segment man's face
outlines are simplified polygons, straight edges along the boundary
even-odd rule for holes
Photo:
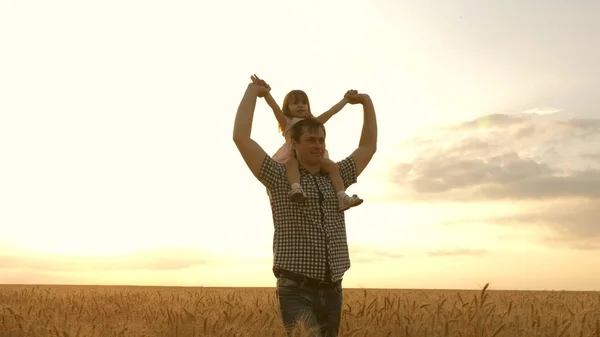
[[[304,129],[300,138],[300,142],[298,143],[292,140],[295,147],[298,159],[308,164],[317,164],[321,162],[325,151],[325,131],[320,127],[312,130]]]

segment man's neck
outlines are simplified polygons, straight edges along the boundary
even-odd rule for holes
[[[304,169],[310,173],[313,174],[319,173],[321,168],[319,164],[308,164],[298,160],[299,166],[299,167]]]

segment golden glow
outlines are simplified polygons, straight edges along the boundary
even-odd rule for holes
[[[308,93],[314,111],[325,112],[350,88],[371,94],[377,111],[379,147],[371,165],[348,192],[360,195],[366,202],[346,215],[353,267],[348,275],[348,286],[426,287],[478,287],[489,281],[508,287],[584,287],[581,261],[588,264],[597,251],[568,251],[547,248],[538,241],[546,233],[539,227],[498,226],[474,219],[514,214],[519,208],[538,205],[512,202],[458,203],[407,199],[400,195],[394,167],[416,149],[404,145],[423,129],[464,122],[492,112],[517,110],[546,115],[563,110],[538,101],[554,95],[556,86],[546,75],[564,68],[568,79],[572,76],[571,68],[557,65],[536,54],[528,57],[529,46],[504,47],[505,39],[488,42],[483,34],[508,25],[498,16],[494,24],[473,17],[466,8],[404,4],[400,2],[286,2],[268,0],[198,3],[176,4],[142,1],[104,2],[100,5],[36,2],[36,7],[19,2],[0,5],[0,30],[5,51],[0,69],[1,110],[0,243],[1,276],[14,282],[47,282],[222,285],[273,285],[270,265],[273,228],[268,200],[263,186],[253,177],[231,140],[235,111],[253,72],[270,83],[274,97],[280,105],[286,92],[300,87]],[[349,105],[327,123],[327,147],[336,161],[349,155],[358,145],[362,124],[361,107]],[[283,140],[272,112],[264,101],[258,100],[252,135],[270,155],[275,152]],[[533,265],[543,276],[524,284],[515,275]],[[478,119],[479,127],[490,127],[493,121],[486,117]],[[239,274],[247,275],[249,282],[239,284]],[[540,266],[548,260],[555,269]],[[541,56],[558,54],[553,48]]]

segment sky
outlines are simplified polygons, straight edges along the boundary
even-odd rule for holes
[[[313,113],[329,109],[351,88],[371,95],[378,119],[378,153],[348,193],[360,195],[366,202],[345,214],[352,266],[344,278],[344,287],[479,289],[489,282],[491,289],[600,290],[600,228],[600,113],[598,102],[600,45],[594,42],[600,29],[600,3],[593,1],[385,1],[185,1],[4,1],[0,6],[0,283],[172,285],[177,286],[275,286],[271,270],[273,225],[266,191],[249,171],[231,139],[236,110],[253,73],[267,81],[279,105],[288,91],[299,88],[308,92]],[[362,123],[362,107],[348,105],[327,123],[327,148],[332,159],[341,160],[357,147]],[[264,100],[257,101],[252,137],[271,155],[283,144],[274,115]]]

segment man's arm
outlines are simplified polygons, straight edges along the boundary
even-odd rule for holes
[[[361,135],[358,148],[351,154],[356,165],[357,176],[360,175],[369,163],[377,149],[377,124],[374,107],[372,101],[368,95],[364,94],[356,94],[349,99],[351,104],[361,103],[363,105],[364,119]]]
[[[282,130],[285,130],[288,121],[288,117],[286,117],[282,110],[277,103],[270,93],[270,87],[265,81],[254,74],[250,77],[253,83],[267,88],[266,94],[261,96],[265,98],[265,100],[273,112],[275,117],[279,124]]]
[[[267,88],[250,83],[239,105],[235,120],[233,134],[233,140],[247,165],[255,177],[259,178],[262,164],[267,155],[260,145],[251,138],[251,132],[254,112],[258,96],[267,92]]]

